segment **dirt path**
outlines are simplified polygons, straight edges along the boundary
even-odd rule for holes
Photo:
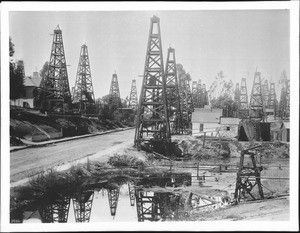
[[[95,154],[98,157],[105,156],[106,154],[114,151],[114,149],[119,149],[125,146],[129,146],[133,144],[134,134],[134,129],[130,129],[128,130],[115,132],[107,134],[70,141],[58,143],[59,144],[51,144],[47,146],[38,148],[30,148],[17,151],[10,153],[10,183],[27,177],[42,170],[43,169],[59,165],[65,164],[69,162],[81,159]]]

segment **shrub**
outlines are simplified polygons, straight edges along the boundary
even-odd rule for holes
[[[108,164],[113,166],[116,167],[129,167],[144,166],[145,164],[143,161],[133,156],[127,155],[123,155],[115,154],[109,158],[108,163]]]

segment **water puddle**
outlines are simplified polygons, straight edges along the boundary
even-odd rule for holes
[[[25,189],[19,191],[24,196],[32,197],[27,200],[23,198],[19,204],[15,204],[11,211],[10,219],[11,223],[32,223],[36,222],[45,223],[105,222],[117,221],[157,221],[182,220],[194,210],[203,208],[203,210],[223,204],[224,200],[214,200],[214,198],[198,194],[192,191],[191,187],[192,181],[192,177],[191,173],[171,173],[157,174],[153,173],[137,177],[115,176],[111,180],[86,184],[76,189],[76,192],[68,193],[67,191],[68,187],[61,188],[57,183],[55,187],[49,187],[47,192],[34,196],[25,193],[29,191]]]

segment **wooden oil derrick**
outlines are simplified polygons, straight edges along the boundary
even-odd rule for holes
[[[192,106],[192,100],[191,96],[190,91],[188,91],[189,86],[187,81],[184,76],[181,76],[180,75],[179,82],[179,91],[180,99],[181,113],[182,119],[181,123],[180,132],[182,134],[190,134],[191,132],[191,117],[193,104]]]
[[[159,200],[157,196],[156,196],[154,192],[147,192],[140,190],[136,190],[135,196],[136,196],[137,216],[139,222],[150,221],[156,221],[160,220],[161,217]]]
[[[92,80],[90,65],[87,46],[85,44],[81,46],[81,48],[79,62],[78,66],[76,79],[75,84],[75,86],[73,90],[73,98],[72,102],[76,104],[79,111],[80,112],[85,112],[88,106],[93,105],[95,102],[93,87]]]
[[[263,91],[263,95],[264,107],[267,108],[269,95],[269,87],[268,80],[264,80],[264,82],[262,86]]]
[[[118,204],[119,194],[119,188],[115,188],[117,189],[108,189],[108,198],[110,210],[111,216],[115,216],[116,214]]]
[[[180,134],[180,126],[182,119],[181,115],[180,106],[179,89],[177,75],[176,61],[175,54],[175,49],[170,47],[168,50],[167,60],[166,65],[165,71],[166,89],[168,112],[170,128],[170,133],[173,134]]]
[[[255,158],[256,154],[253,150],[262,146],[259,145],[245,150],[242,150],[241,153],[239,166],[237,174],[236,185],[235,191],[234,198],[237,202],[235,203],[240,202],[241,199],[246,199],[250,196],[251,198],[255,200],[258,196],[263,199],[264,197],[261,181],[260,174],[262,170],[262,166],[257,166]],[[248,165],[244,165],[245,155],[251,156],[250,157],[252,164],[252,166]],[[256,185],[258,189],[258,195],[253,190]]]
[[[277,111],[277,100],[276,95],[275,84],[276,83],[272,82],[270,84],[270,89],[268,99],[267,108],[273,110],[273,114],[275,118],[276,117]]]
[[[118,82],[118,78],[116,73],[115,72],[112,76],[111,84],[110,88],[109,97],[109,105],[113,110],[114,111],[121,107],[121,102],[119,86]]]
[[[129,105],[128,107],[134,109],[132,110],[137,110],[138,106],[137,90],[136,85],[136,80],[134,79],[133,78],[132,82],[130,94],[129,102],[128,106]]]
[[[94,191],[92,190],[88,190],[90,191],[85,191],[77,194],[75,198],[73,198],[73,204],[75,217],[75,221],[78,222],[89,222],[91,214],[93,200],[94,196]]]
[[[64,50],[62,34],[62,30],[57,26],[54,31],[50,58],[48,70],[45,80],[43,80],[41,88],[44,90],[43,103],[42,111],[61,111],[63,108],[66,112],[70,106],[71,102],[71,95],[69,85],[67,69],[65,54]]]
[[[193,81],[192,84],[192,101],[195,108],[199,108],[198,95],[197,87],[198,87],[197,81]]]
[[[139,149],[142,143],[146,143],[150,141],[155,141],[165,146],[166,150],[166,154],[168,154],[169,146],[171,141],[169,120],[168,113],[166,91],[166,86],[164,74],[162,47],[160,27],[160,19],[154,15],[151,19],[146,56],[142,86],[139,103],[139,110],[137,120],[135,135],[135,144]]]
[[[261,83],[261,73],[256,71],[254,77],[253,85],[251,94],[250,103],[250,107],[251,111],[250,116],[252,120],[257,121],[264,121],[265,115],[265,111],[264,100],[263,91]]]
[[[47,205],[43,204],[41,208],[39,209],[39,213],[42,219],[42,222],[45,223],[52,223],[56,222],[61,223],[66,223],[68,219],[68,216],[70,204],[70,197],[60,197],[62,198],[56,200],[53,204],[49,204]]]
[[[287,80],[287,84],[286,95],[286,107],[284,113],[285,111],[285,118],[288,119],[290,118],[290,80]]]
[[[246,83],[246,79],[244,78],[242,78],[241,82],[240,97],[238,107],[238,112],[239,118],[244,119],[248,118],[249,116],[248,98],[247,88]]]
[[[239,83],[236,83],[236,86],[234,94],[234,101],[237,105],[237,107],[240,99],[240,94]],[[239,117],[239,112],[237,109],[236,113],[236,117]]]
[[[204,99],[202,86],[201,81],[201,79],[199,79],[197,85],[197,94],[198,104],[199,108],[203,108],[204,107],[204,103],[203,101]]]
[[[202,85],[203,93],[203,97],[204,95],[203,100],[203,105],[208,105],[209,104],[208,93],[206,90],[206,85],[204,84]]]

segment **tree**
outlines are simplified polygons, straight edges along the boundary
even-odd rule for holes
[[[10,73],[10,98],[11,100],[15,100],[23,96],[24,88],[24,76],[23,69],[20,65],[16,65],[11,59],[9,63]],[[12,41],[11,36],[9,39],[9,55],[11,58],[14,54],[15,51],[13,42]]]
[[[9,38],[9,56],[12,57],[13,56],[15,51],[14,50],[14,43],[13,45],[12,40],[10,36]]]
[[[40,87],[42,87],[47,76],[48,75],[49,63],[50,62],[46,61],[43,66],[39,73],[39,74],[42,79],[41,84],[40,82]]]
[[[223,94],[217,98],[213,98],[211,101],[212,108],[216,108],[223,109],[223,114],[221,114],[225,117],[234,117],[234,114],[237,110],[237,104],[235,103],[234,102],[231,96],[227,94]]]

